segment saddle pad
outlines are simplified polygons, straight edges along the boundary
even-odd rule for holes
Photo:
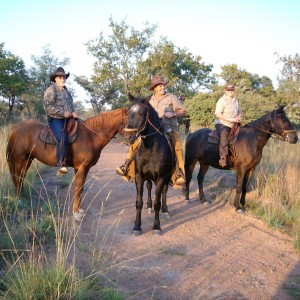
[[[48,126],[44,126],[41,130],[39,135],[39,139],[44,143],[51,144],[57,144],[57,142],[50,127]]]

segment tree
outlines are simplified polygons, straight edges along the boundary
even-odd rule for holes
[[[33,62],[33,66],[29,69],[28,73],[30,78],[30,84],[29,88],[26,92],[22,97],[30,111],[35,112],[35,116],[39,117],[44,116],[43,101],[43,95],[45,90],[51,83],[50,79],[50,75],[54,73],[57,67],[61,66],[65,68],[70,62],[70,59],[66,57],[60,59],[54,56],[48,44],[42,48],[43,52],[41,56],[32,55],[31,59]],[[74,93],[71,87],[70,91],[73,95]]]
[[[274,95],[275,91],[271,79],[266,76],[259,77],[257,74],[253,74],[245,70],[241,69],[235,64],[227,65],[221,67],[222,71],[219,76],[224,80],[226,84],[230,83],[234,85],[244,92],[250,91],[254,91],[264,96],[268,97]]]
[[[1,112],[3,116],[7,117],[11,120],[13,117],[13,110],[16,105],[19,105],[19,108],[22,109],[22,105],[21,96],[27,89],[29,84],[29,78],[26,71],[24,62],[22,59],[8,51],[4,50],[4,42],[0,46],[0,95],[2,99],[2,105],[3,107]]]
[[[182,49],[176,46],[171,42],[166,39],[166,37],[162,37],[158,43],[153,46],[153,49],[150,50],[149,55],[145,62],[141,62],[138,67],[138,75],[148,79],[144,86],[148,87],[150,78],[158,74],[162,74],[169,79],[169,91],[175,94],[182,99],[194,96],[199,91],[204,88],[209,88],[210,84],[214,83],[215,79],[210,74],[212,70],[213,66],[201,62],[202,58],[201,56],[195,56],[186,49]],[[142,74],[142,69],[147,70],[147,74]]]
[[[279,86],[278,90],[279,96],[283,102],[289,103],[293,103],[295,102],[300,103],[300,58],[297,52],[294,57],[290,55],[286,56],[278,57],[277,63],[284,63],[281,72],[281,76],[279,79]]]
[[[98,38],[87,42],[88,52],[93,55],[96,59],[94,66],[94,74],[90,80],[82,76],[75,79],[87,92],[91,94],[93,107],[98,109],[109,103],[114,108],[126,105],[128,92],[139,95],[145,94],[149,94],[149,86],[151,77],[155,75],[162,74],[170,80],[168,87],[170,91],[175,92],[182,98],[193,95],[199,87],[207,85],[212,79],[208,76],[212,69],[212,65],[206,65],[202,63],[200,56],[194,56],[185,49],[180,49],[164,37],[160,38],[158,44],[151,40],[156,30],[156,26],[147,24],[141,31],[129,26],[123,19],[119,24],[115,22],[110,17],[109,22],[112,33],[106,40],[101,32]]]

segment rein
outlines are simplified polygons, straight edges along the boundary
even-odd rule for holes
[[[111,139],[102,133],[100,134],[94,130],[90,127],[85,124],[84,120],[83,120],[79,118],[78,119],[83,125],[84,126],[90,131],[97,135],[98,136],[103,136],[108,139]],[[121,122],[122,128],[125,128],[125,126],[124,122],[127,118],[127,116],[124,117],[124,111],[122,108],[122,124]]]
[[[282,115],[280,114],[276,115],[276,110],[274,113],[274,120],[272,120],[272,112],[269,113],[271,122],[271,130],[272,128],[273,132],[268,131],[250,124],[248,123],[241,122],[242,124],[247,125],[256,129],[263,132],[270,134],[272,138],[277,139],[283,141],[287,141],[285,137],[282,137],[279,133],[285,134],[291,133],[295,133],[297,131],[295,130],[281,130],[276,128],[275,125],[275,120],[276,116]],[[280,132],[278,133],[276,132]]]

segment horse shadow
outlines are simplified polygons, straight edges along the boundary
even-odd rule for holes
[[[271,299],[272,300],[279,300],[288,298],[289,299],[300,299],[300,260],[293,268],[290,272],[286,277],[279,289],[278,289],[276,293]]]

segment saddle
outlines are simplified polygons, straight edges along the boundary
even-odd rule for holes
[[[70,144],[74,143],[77,138],[78,134],[78,119],[73,118],[69,118],[67,121],[66,127],[66,131],[68,134],[68,144]],[[52,131],[49,125],[45,125],[40,131],[39,138],[43,143],[48,144],[52,144],[56,145],[57,141],[54,136]]]
[[[229,133],[229,152],[233,157],[233,159],[236,159],[235,143],[236,143],[238,136],[239,132],[239,128],[240,128],[239,124],[235,123],[233,127],[231,129]],[[220,137],[219,136],[217,130],[213,130],[209,133],[208,138],[208,143],[215,144],[219,144]]]

